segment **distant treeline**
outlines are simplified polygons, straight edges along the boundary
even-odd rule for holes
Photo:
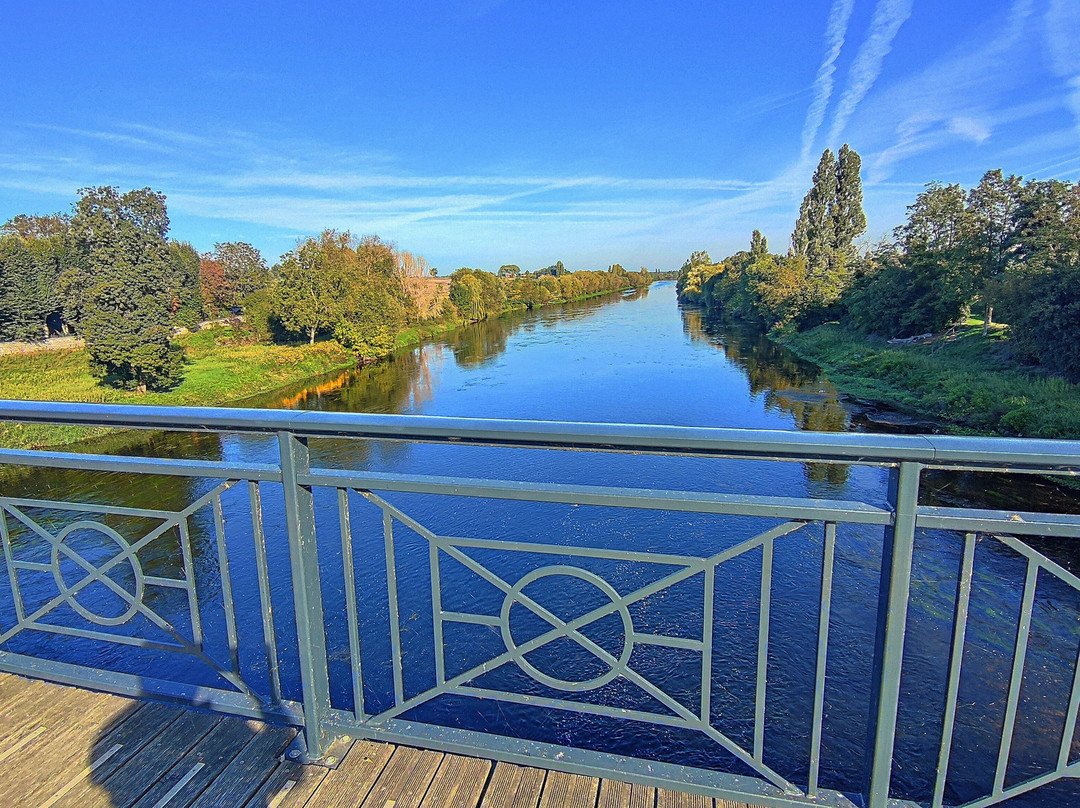
[[[449,300],[461,316],[472,321],[478,321],[514,308],[533,308],[551,303],[562,302],[614,291],[643,288],[653,281],[652,275],[644,268],[635,273],[628,272],[619,264],[612,265],[605,271],[566,271],[560,261],[555,266],[529,273],[509,274],[505,265],[498,275],[476,269],[460,268],[450,276]]]
[[[858,155],[844,147],[836,163],[826,150],[801,209],[787,255],[770,254],[764,238],[755,230],[750,247],[714,264],[705,252],[694,252],[679,271],[679,298],[781,331],[804,330],[832,320],[865,333],[892,338],[937,332],[964,321],[974,312],[982,316],[988,329],[996,318],[1007,324],[1011,343],[1021,359],[1038,362],[1073,379],[1080,379],[1080,184],[1057,180],[1028,180],[996,170],[987,172],[977,186],[966,190],[957,184],[929,183],[908,208],[906,222],[895,230],[892,237],[859,253],[852,243],[865,229],[858,178]]]
[[[270,267],[255,247],[243,242],[221,242],[202,256],[190,244],[170,240],[165,196],[148,188],[121,193],[116,187],[83,188],[70,214],[15,216],[0,228],[0,340],[38,340],[52,334],[76,332],[85,339],[93,372],[109,383],[128,388],[169,388],[182,378],[183,354],[172,338],[176,327],[191,327],[205,319],[244,314],[235,324],[236,338],[251,341],[314,341],[320,336],[334,338],[363,361],[390,353],[401,330],[426,323],[484,319],[512,307],[531,307],[621,289],[639,288],[654,279],[646,270],[631,274],[615,263],[605,271],[568,272],[561,262],[527,274],[508,264],[497,274],[464,268],[443,279],[424,259],[375,236],[358,237],[331,229],[305,240]]]

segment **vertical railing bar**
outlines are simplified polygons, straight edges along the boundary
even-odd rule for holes
[[[363,721],[365,717],[363,681],[361,663],[361,654],[352,533],[347,489],[337,488],[341,544],[349,639],[351,676],[354,704],[354,716],[357,721]]]
[[[236,623],[235,610],[227,550],[225,542],[225,523],[220,494],[214,498],[213,505],[217,550],[219,561],[223,602],[225,613],[227,640],[229,647],[233,673],[240,674],[237,627]]]
[[[1080,649],[1079,647],[1074,668],[1074,674],[1069,703],[1066,715],[1066,721],[1059,751],[1058,764],[1058,770],[1064,769],[1069,763],[1069,759],[1077,722],[1077,714],[1080,709]]]
[[[888,805],[893,763],[901,677],[910,593],[915,531],[922,464],[906,461],[890,471],[889,501],[893,511],[892,525],[886,531],[883,549],[878,608],[878,624],[875,642],[870,721],[868,727],[869,779],[866,797],[867,808],[884,808]]]
[[[262,619],[264,645],[267,663],[268,676],[272,700],[278,704],[282,699],[278,653],[273,613],[273,607],[269,576],[268,563],[262,514],[261,495],[258,483],[254,481],[248,481],[249,498],[252,521],[255,558]]]
[[[201,648],[204,641],[193,558],[191,547],[190,530],[187,516],[183,516],[178,522],[178,526],[188,600],[192,626],[193,643]]]
[[[832,586],[834,569],[836,524],[828,521],[825,525],[823,552],[815,676],[815,684],[811,741],[808,795],[812,797],[817,794],[820,770],[820,753],[823,729],[824,700],[826,679],[827,653],[830,625]]]
[[[432,593],[432,610],[434,634],[434,655],[437,686],[442,686],[445,682],[445,651],[443,635],[443,616],[441,596],[441,584],[439,550],[435,543],[429,542],[429,558]]]
[[[1026,658],[1034,600],[1039,568],[1032,559],[1028,559],[1023,598],[1019,621],[1001,742],[994,780],[994,795],[1003,795],[1004,787],[1015,727],[1015,723]]]
[[[715,566],[711,565],[705,569],[704,585],[703,622],[701,686],[701,719],[703,723],[711,723],[712,663],[714,624]]]
[[[932,801],[933,808],[942,808],[953,739],[953,735],[968,618],[975,548],[975,533],[966,533],[962,561],[957,587],[956,608],[953,626],[953,637],[950,652],[944,720]]]
[[[396,573],[396,561],[394,552],[393,529],[393,520],[390,514],[384,511],[383,515],[384,537],[389,605],[390,635],[392,651],[392,662],[395,697],[395,705],[400,704],[404,701],[401,646]]]
[[[770,539],[762,545],[762,566],[759,608],[759,620],[754,729],[754,759],[760,763],[763,759],[764,743],[765,708],[767,677],[772,572],[774,540]]]
[[[325,725],[331,708],[326,646],[325,619],[322,598],[312,487],[298,484],[297,477],[310,471],[310,455],[306,440],[286,431],[280,431],[278,435],[280,458],[289,544],[290,562],[301,683],[303,695],[304,737],[308,756],[313,759],[322,758],[327,747],[328,735]]]
[[[6,508],[0,506],[0,541],[3,545],[4,555],[10,583],[17,621],[21,624],[25,619],[25,612],[16,570],[10,546],[11,542],[7,521],[7,513]]]

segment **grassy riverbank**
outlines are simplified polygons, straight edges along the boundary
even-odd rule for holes
[[[46,352],[0,356],[0,398],[12,399],[184,406],[218,406],[297,384],[336,370],[343,370],[355,365],[355,357],[334,341],[319,342],[314,345],[243,344],[234,341],[231,327],[221,327],[184,335],[177,340],[185,352],[184,382],[166,392],[135,393],[103,385],[90,373],[87,353],[83,348]],[[103,436],[114,429],[0,423],[0,446],[10,448],[56,448]],[[399,332],[394,350],[404,349],[461,327],[463,323],[455,319],[429,320]],[[580,300],[614,294],[606,291],[574,298]],[[555,305],[570,301],[554,300],[545,305]]]
[[[937,419],[956,432],[1051,438],[1080,438],[1080,386],[1024,366],[1014,358],[1005,330],[996,327],[985,336],[980,321],[971,320],[948,337],[940,337],[921,345],[890,345],[887,341],[867,336],[831,323],[783,339],[785,344],[800,356],[822,367],[839,390],[860,399],[880,403],[923,417]]]
[[[15,399],[162,405],[213,406],[275,389],[354,364],[353,357],[335,342],[323,342],[313,345],[236,344],[232,340],[231,328],[218,328],[187,335],[177,340],[185,349],[185,380],[172,391],[139,394],[102,385],[90,374],[87,352],[83,349],[0,356],[0,398]],[[24,425],[0,423],[0,445],[15,448],[36,448],[60,446],[103,434],[107,430],[59,426]]]

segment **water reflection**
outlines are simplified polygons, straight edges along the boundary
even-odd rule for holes
[[[849,431],[852,419],[835,386],[824,377],[819,368],[798,358],[795,354],[769,339],[760,329],[727,322],[698,308],[683,307],[681,313],[684,333],[694,340],[712,344],[722,351],[727,359],[746,374],[752,396],[763,396],[766,409],[788,413],[793,419],[797,429],[810,431],[833,432]],[[809,481],[841,487],[849,480],[849,466],[845,464],[805,463],[804,469]]]

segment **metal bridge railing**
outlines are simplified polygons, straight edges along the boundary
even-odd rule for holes
[[[342,735],[402,742],[774,805],[907,805],[893,778],[917,534],[924,530],[961,536],[949,624],[947,675],[939,692],[935,759],[919,804],[989,806],[1080,773],[1073,747],[1080,699],[1080,661],[1074,659],[1057,674],[1069,684],[1051,759],[1016,762],[1015,749],[1038,589],[1044,580],[1080,593],[1080,578],[1024,542],[1026,537],[1080,537],[1080,516],[921,505],[919,480],[926,469],[1070,475],[1080,473],[1080,442],[817,433],[232,409],[179,408],[0,401],[0,421],[249,435],[258,439],[257,462],[0,449],[0,467],[118,475],[89,495],[57,490],[25,491],[27,477],[0,477],[0,527],[7,588],[0,591],[0,670],[133,695],[145,695],[301,725],[304,760],[332,762]],[[871,466],[888,470],[885,502],[575,484],[313,467],[309,442],[325,439]],[[758,528],[705,552],[654,552],[648,535],[630,547],[586,546],[555,535],[551,542],[448,534],[409,509],[419,496],[488,503],[532,503],[754,520]],[[988,536],[1022,563],[1024,574],[992,774],[983,793],[949,791],[962,738],[956,732],[979,539]],[[863,783],[826,788],[824,741],[830,671],[838,531],[854,528],[879,535],[881,563],[876,595]],[[804,759],[779,760],[766,741],[778,731],[769,721],[776,553],[793,542],[814,547],[804,645],[813,662]],[[727,768],[576,746],[509,730],[455,725],[446,712],[422,712],[450,698],[526,712],[536,710],[675,731],[721,749]],[[754,682],[739,732],[715,708],[717,576],[724,564],[753,557],[757,646],[747,661]],[[213,682],[188,680],[168,668],[63,657],[64,644],[35,642],[36,637],[61,637],[76,652],[97,643],[145,655],[174,654],[211,673]],[[675,633],[642,623],[640,605],[692,580],[696,599]],[[119,495],[124,487],[166,476],[189,482],[190,501],[174,507],[134,506]],[[642,672],[638,655],[653,649],[680,653],[686,669],[671,680]],[[585,655],[593,666],[587,676],[537,660],[561,642]],[[496,647],[473,658],[448,633],[475,629]],[[576,587],[593,598],[568,617],[557,593]],[[461,605],[465,580],[490,591],[487,600]],[[234,580],[242,562],[253,580],[251,597],[241,598]],[[344,630],[327,612],[328,582],[340,599]],[[500,686],[491,675],[512,670],[528,687]],[[643,694],[638,705],[611,697],[617,686]],[[385,624],[385,634],[365,643],[362,625]],[[525,636],[515,615],[523,614],[542,627]],[[328,637],[342,634],[344,647],[328,652]],[[617,627],[602,638],[594,630],[606,620]],[[336,688],[333,669],[343,670],[347,683]],[[415,608],[417,598],[430,603],[430,615]]]

